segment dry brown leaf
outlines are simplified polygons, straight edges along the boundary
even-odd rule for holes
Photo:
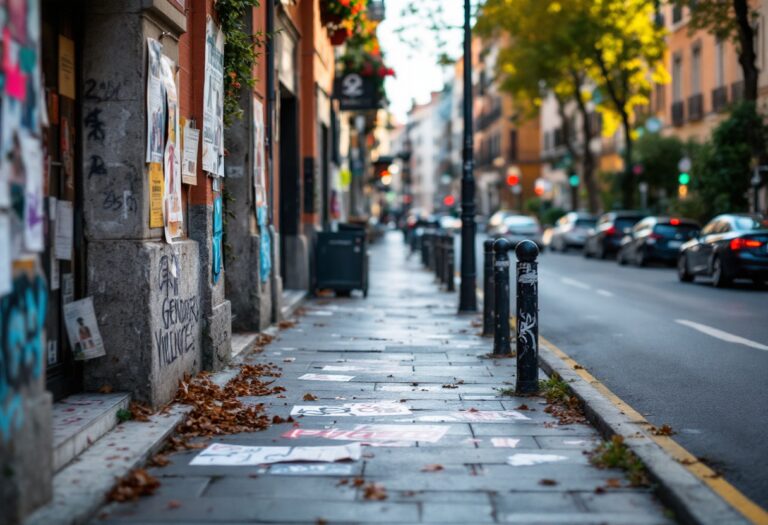
[[[306,393],[303,397],[303,400],[306,401],[315,401],[318,399],[317,396],[314,395],[310,393]]]
[[[176,509],[181,507],[182,503],[178,500],[169,500],[166,506],[170,509]]]
[[[152,495],[160,485],[159,481],[145,470],[138,468],[131,471],[123,477],[118,479],[116,484],[107,495],[107,500],[111,502],[119,502],[134,501],[143,496]]]
[[[606,486],[609,488],[613,488],[615,489],[622,488],[622,482],[620,479],[614,478],[610,478],[606,480]]]
[[[675,434],[671,426],[664,424],[659,428],[655,427],[651,427],[652,433],[657,436],[670,436]]]
[[[368,500],[372,500],[379,501],[386,500],[388,497],[386,490],[383,485],[376,483],[370,483],[363,487],[363,495],[364,499]]]
[[[539,482],[540,485],[547,486],[554,486],[558,484],[559,483],[555,480],[551,479],[541,479]]]
[[[430,464],[423,467],[422,467],[421,471],[424,472],[438,472],[444,470],[444,469],[443,465],[439,464]]]
[[[170,461],[166,455],[162,454],[156,454],[150,459],[149,464],[150,466],[159,467],[164,467],[168,465]]]

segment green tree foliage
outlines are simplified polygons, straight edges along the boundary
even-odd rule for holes
[[[734,108],[729,118],[719,124],[714,131],[710,142],[702,146],[698,154],[693,158],[692,185],[704,205],[706,215],[710,217],[719,213],[748,211],[748,192],[750,187],[751,167],[754,151],[764,151],[768,142],[768,129],[753,102],[744,102]]]
[[[635,164],[642,164],[643,170],[640,180],[647,182],[649,186],[649,196],[653,197],[657,195],[662,188],[670,196],[677,194],[678,178],[678,172],[677,165],[680,159],[685,156],[685,148],[683,142],[673,136],[665,136],[655,133],[646,133],[636,141],[636,147],[634,153]]]

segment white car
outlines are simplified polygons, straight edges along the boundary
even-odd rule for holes
[[[582,249],[590,232],[595,228],[597,218],[589,214],[578,212],[571,212],[558,219],[551,231],[551,235],[547,235],[548,246],[552,250],[565,252],[571,248],[575,248]]]

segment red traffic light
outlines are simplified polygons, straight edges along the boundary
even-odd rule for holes
[[[451,195],[448,195],[444,197],[443,202],[445,206],[450,207],[454,205],[455,203],[455,197]]]
[[[534,187],[534,192],[537,196],[541,196],[544,195],[545,191],[545,189],[543,186],[539,185],[538,185]]]
[[[511,174],[507,175],[506,182],[508,186],[515,186],[519,184],[520,183],[520,179],[519,175],[512,173],[514,174]]]

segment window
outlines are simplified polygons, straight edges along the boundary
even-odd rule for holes
[[[678,102],[682,101],[682,57],[680,54],[676,54],[673,58],[672,77],[672,88],[673,102]]]
[[[701,52],[701,47],[700,43],[695,43],[692,49],[691,64],[691,95],[696,95],[700,93]]]
[[[715,70],[716,77],[715,81],[716,83],[716,87],[720,87],[724,86],[725,82],[725,46],[723,41],[718,39],[716,46],[716,72]]]
[[[517,130],[511,130],[509,136],[510,140],[509,149],[509,161],[516,161],[518,157],[518,139]]]

